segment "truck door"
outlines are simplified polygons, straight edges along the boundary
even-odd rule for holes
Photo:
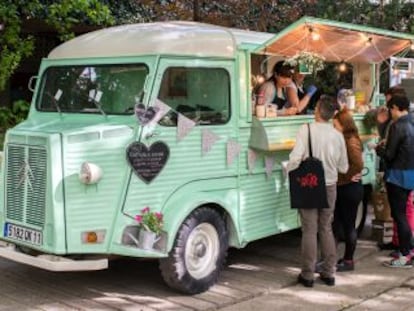
[[[236,177],[238,173],[238,158],[237,154],[228,160],[227,146],[229,142],[237,142],[237,121],[234,102],[235,92],[233,83],[234,79],[234,61],[169,58],[160,60],[149,101],[149,107],[156,107],[161,102],[168,112],[152,125],[144,126],[138,141],[149,149],[158,148],[163,153],[160,167],[153,173],[157,176],[149,176],[150,180],[146,180],[136,174],[132,176],[126,200],[125,211],[134,211],[145,206],[161,206],[183,186],[189,187],[197,183],[192,189],[203,187],[203,191],[213,190],[222,187],[219,181],[227,178],[226,187],[236,187]],[[190,202],[191,192],[183,197],[183,204]],[[184,212],[182,207],[180,211]]]

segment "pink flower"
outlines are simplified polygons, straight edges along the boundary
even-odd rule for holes
[[[146,207],[140,211],[142,212],[140,213],[144,214],[149,212],[150,210],[150,208],[148,207]]]
[[[158,220],[162,220],[163,216],[160,212],[155,212],[155,215]]]
[[[136,214],[135,219],[138,223],[141,223],[143,218],[141,215],[137,215]]]

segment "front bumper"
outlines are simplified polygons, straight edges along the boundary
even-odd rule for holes
[[[14,244],[4,243],[0,244],[0,257],[2,257],[10,260],[16,262],[51,271],[85,271],[102,270],[108,268],[108,258],[100,259],[74,260],[69,258],[48,254],[43,254],[34,256],[20,252]]]

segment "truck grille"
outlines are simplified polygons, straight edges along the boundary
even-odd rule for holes
[[[32,146],[16,145],[8,144],[7,149],[6,194],[6,215],[7,219],[41,227],[43,227],[45,220],[46,192],[47,166],[47,154],[46,149],[38,146]]]

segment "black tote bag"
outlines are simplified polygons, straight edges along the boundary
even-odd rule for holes
[[[310,127],[308,123],[308,134],[309,156],[301,162],[298,168],[289,172],[290,199],[291,203],[291,208],[298,209],[309,209],[328,208],[324,171],[322,163],[318,158],[313,157],[312,151]]]

